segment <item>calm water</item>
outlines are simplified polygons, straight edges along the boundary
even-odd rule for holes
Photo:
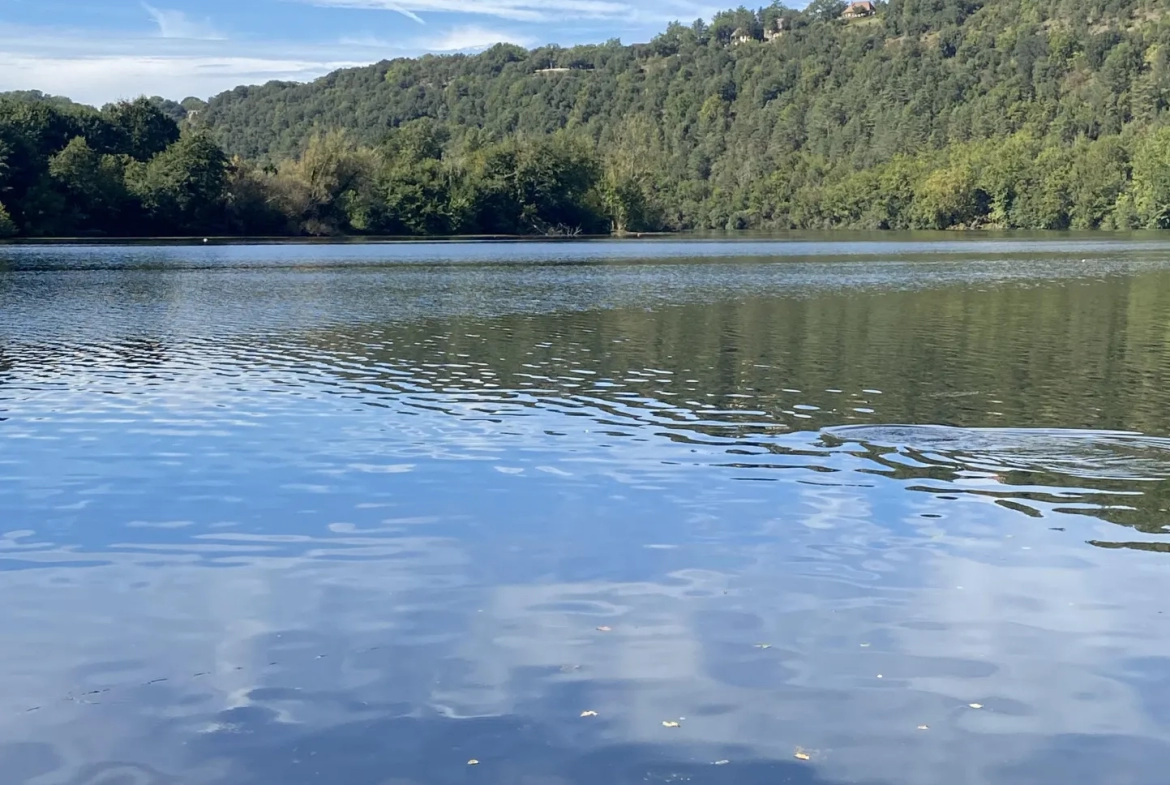
[[[1047,241],[458,244],[326,247],[0,247],[0,784],[368,785],[672,783],[936,785],[1165,782],[1170,744],[1170,242],[1056,239]]]

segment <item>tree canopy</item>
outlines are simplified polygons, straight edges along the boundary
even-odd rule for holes
[[[228,91],[207,101],[144,99],[95,110],[33,92],[0,98],[0,196],[12,225],[23,234],[181,232],[397,234],[575,232],[760,228],[1170,228],[1170,2],[1160,0],[888,0],[866,18],[843,19],[841,3],[818,0],[802,11],[780,5],[730,10],[691,24],[673,23],[647,44],[525,48],[502,44],[475,55],[427,56],[338,71],[308,84],[278,82]],[[62,204],[77,207],[66,221]]]

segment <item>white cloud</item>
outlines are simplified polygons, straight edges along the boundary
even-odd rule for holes
[[[610,19],[628,21],[691,19],[701,16],[708,17],[719,8],[708,3],[686,0],[662,0],[635,2],[619,2],[615,0],[479,0],[475,3],[464,0],[305,0],[319,6],[396,11],[421,22],[423,13],[436,13],[486,16],[527,22],[568,19]]]
[[[483,49],[498,43],[510,43],[526,46],[530,45],[532,41],[529,37],[499,30],[489,29],[477,26],[464,26],[451,29],[435,40],[428,43],[426,48],[433,51],[442,52],[469,51]]]
[[[363,64],[358,62],[201,56],[102,56],[67,58],[0,53],[0,90],[37,89],[47,93],[67,96],[81,102],[97,105],[122,98],[130,98],[143,94],[181,98],[188,95],[209,96],[242,84],[258,84],[273,80],[310,80],[335,69]]]
[[[183,11],[157,8],[143,2],[143,7],[156,23],[161,37],[166,38],[194,39],[203,40],[220,40],[225,37],[212,26],[209,20],[195,20],[190,18]]]
[[[260,84],[271,80],[310,81],[338,68],[366,65],[388,57],[416,56],[428,52],[444,53],[477,51],[502,41],[530,47],[551,40],[569,44],[564,35],[598,41],[636,27],[658,27],[663,18],[693,18],[701,12],[696,0],[636,0],[628,5],[615,0],[311,0],[297,0],[322,6],[378,9],[401,13],[422,21],[420,14],[446,12],[447,16],[429,19],[429,26],[381,32],[370,27],[355,36],[325,41],[279,39],[268,36],[230,41],[207,20],[146,3],[142,6],[157,26],[157,32],[98,36],[83,28],[22,26],[0,23],[0,90],[36,89],[96,105],[141,94],[160,95],[177,99],[190,95],[206,97],[243,85]],[[533,25],[532,20],[582,20],[554,31],[545,23]]]

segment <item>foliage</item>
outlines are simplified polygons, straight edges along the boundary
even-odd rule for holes
[[[648,44],[523,48],[501,44],[475,56],[427,56],[338,71],[309,84],[278,82],[232,90],[205,102],[140,99],[96,110],[33,92],[0,96],[0,194],[23,234],[181,232],[340,234],[552,233],[743,228],[1170,228],[1170,21],[1160,0],[888,0],[868,19],[844,20],[836,0],[819,0],[802,11],[775,4],[755,12],[741,7],[689,25],[674,22]]]
[[[106,121],[122,137],[119,141],[129,155],[140,161],[148,161],[154,156],[164,151],[179,139],[180,133],[177,123],[163,111],[161,107],[149,99],[141,98],[131,102],[122,102],[105,107],[102,113]]]
[[[126,182],[131,193],[138,198],[153,233],[172,234],[214,232],[223,225],[228,177],[227,160],[222,150],[206,134],[194,133],[184,136],[145,163],[133,162],[127,167]]]
[[[5,238],[15,236],[18,232],[17,226],[2,203],[0,203],[0,238]]]

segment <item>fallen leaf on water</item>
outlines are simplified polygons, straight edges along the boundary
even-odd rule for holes
[[[613,629],[611,627],[603,625],[604,626],[599,626],[596,628],[598,631],[605,632],[609,632]]]
[[[713,761],[713,765],[719,766],[722,765],[726,765],[731,761],[724,759],[721,760]]]
[[[470,759],[467,763],[467,765],[478,765],[479,761],[476,759]]]
[[[676,728],[680,727],[680,723],[676,721],[671,721],[663,721],[662,725],[667,728]]]
[[[969,707],[973,709],[979,709],[983,708],[983,705],[978,703],[971,703],[970,702]]]
[[[924,724],[917,726],[918,731],[919,730],[929,730],[929,726]]]
[[[592,710],[586,710],[581,712],[580,717],[594,717],[598,716],[597,712]]]

